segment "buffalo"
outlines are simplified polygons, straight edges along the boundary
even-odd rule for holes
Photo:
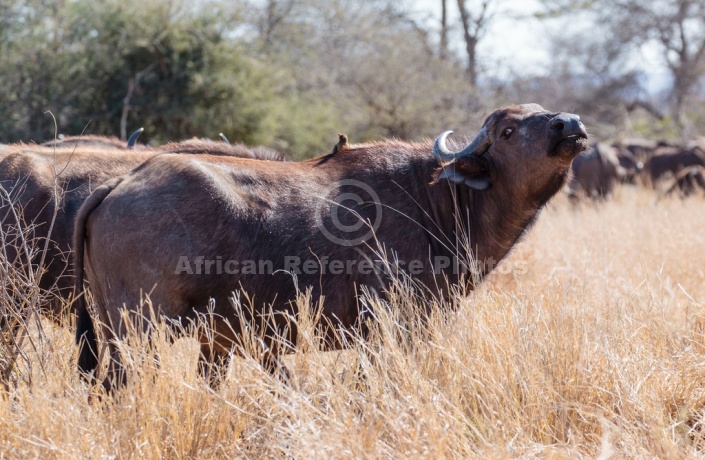
[[[621,152],[628,152],[632,154],[637,161],[645,162],[648,158],[652,156],[657,147],[663,144],[655,140],[639,138],[626,138],[614,142],[612,146]]]
[[[236,158],[207,156],[159,155],[134,170],[97,188],[80,209],[74,233],[79,370],[89,375],[98,366],[96,332],[82,292],[86,276],[111,356],[109,371],[103,383],[108,390],[125,381],[116,340],[127,333],[126,319],[149,316],[149,308],[140,300],[148,294],[154,312],[169,323],[194,321],[204,314],[213,314],[212,328],[198,334],[201,343],[200,370],[227,363],[230,350],[239,342],[237,332],[256,316],[269,312],[262,342],[270,347],[262,363],[267,369],[278,369],[275,334],[295,341],[296,327],[287,320],[298,313],[295,300],[299,288],[311,288],[313,299],[322,299],[320,325],[325,332],[327,348],[343,347],[334,331],[359,327],[367,315],[357,299],[363,286],[384,298],[398,271],[376,270],[381,248],[394,256],[396,268],[409,274],[424,292],[446,299],[453,288],[471,287],[503,259],[548,200],[563,187],[574,157],[587,147],[587,131],[576,114],[549,112],[534,103],[501,108],[491,113],[472,142],[455,152],[447,146],[448,131],[432,142],[410,143],[394,140],[352,146],[323,162],[318,158],[296,163],[265,163]],[[233,291],[242,289],[252,301],[252,311],[237,312],[232,306]]]
[[[694,144],[684,147],[661,147],[657,148],[654,154],[645,162],[644,167],[653,186],[656,187],[658,182],[663,178],[670,175],[675,176],[679,171],[685,167],[698,165],[705,166],[705,153],[699,145]]]
[[[656,149],[664,147],[680,147],[679,143],[675,141],[665,140],[664,139],[658,140],[639,138],[626,138],[612,142],[612,146],[620,151],[627,151],[633,155],[638,161],[645,162],[656,153]]]
[[[132,133],[126,142],[119,139],[113,136],[91,135],[69,136],[63,136],[43,143],[40,145],[46,147],[67,148],[72,148],[81,147],[107,149],[134,149],[137,139],[145,129],[141,128]]]
[[[173,152],[232,156],[259,159],[283,159],[282,154],[274,155],[270,152],[238,145],[231,146],[223,144],[222,148],[211,148],[209,143],[201,142],[170,143],[159,149],[121,150],[80,146],[48,148],[21,144],[10,146],[10,153],[0,158],[0,245],[4,247],[4,258],[15,267],[27,267],[36,273],[39,264],[43,270],[37,284],[51,299],[40,306],[42,313],[58,322],[62,320],[65,301],[73,291],[74,281],[69,272],[74,220],[80,207],[93,190],[108,180],[125,174],[155,155]],[[24,248],[23,240],[30,242],[30,247]],[[42,250],[47,239],[46,254]]]
[[[283,152],[264,146],[250,146],[243,144],[231,144],[229,141],[225,142],[217,142],[212,140],[196,138],[180,142],[168,143],[157,148],[160,153],[175,153],[198,154],[221,155],[272,161],[286,161],[287,155]]]
[[[630,150],[616,148],[617,156],[618,161],[623,170],[624,174],[622,178],[622,183],[632,184],[636,184],[636,178],[639,177],[643,169],[643,162],[639,160]]]
[[[677,173],[673,183],[666,192],[667,195],[677,194],[682,197],[687,197],[699,191],[701,192],[705,192],[705,167],[698,165],[684,168]]]
[[[56,321],[61,320],[63,301],[72,292],[73,280],[67,276],[67,271],[72,239],[73,222],[77,212],[83,202],[97,186],[109,179],[129,172],[154,154],[131,152],[119,153],[110,149],[97,150],[88,148],[52,149],[35,147],[31,149],[20,149],[5,157],[0,163],[0,187],[3,199],[0,205],[0,216],[4,250],[7,261],[17,267],[22,266],[36,272],[38,264],[43,261],[41,277],[37,282],[40,288],[53,294],[53,299],[42,307],[42,312]],[[50,241],[45,255],[43,251],[47,237]]]
[[[595,144],[588,150],[577,156],[572,164],[572,177],[569,186],[569,192],[572,198],[581,193],[588,197],[601,200],[611,194],[616,184],[622,181],[625,175],[625,169],[621,166],[616,150],[609,145],[601,142]]]
[[[81,136],[64,136],[39,144],[43,147],[70,148],[79,147],[86,147],[110,149],[123,149],[127,148],[127,144],[123,141],[113,136],[87,135]]]

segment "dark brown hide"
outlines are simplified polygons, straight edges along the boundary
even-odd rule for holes
[[[615,147],[619,164],[622,168],[624,172],[624,176],[621,179],[623,183],[635,184],[638,177],[643,169],[643,162],[637,159],[637,157],[630,151],[626,149],[620,149]]]
[[[705,192],[705,167],[697,165],[684,168],[678,172],[673,183],[666,193],[669,195],[676,193],[683,197],[689,196],[699,191],[702,193]]]
[[[8,146],[7,153],[0,152],[0,186],[13,201],[22,221],[19,228],[6,199],[0,202],[0,215],[7,259],[17,266],[27,266],[27,259],[16,250],[20,242],[18,230],[30,237],[35,248],[43,247],[47,236],[51,240],[44,261],[45,272],[40,280],[39,287],[56,295],[55,301],[42,306],[42,312],[57,320],[61,318],[61,301],[73,292],[74,281],[68,269],[70,259],[74,221],[77,211],[91,192],[106,181],[129,172],[149,158],[165,152],[199,153],[249,158],[282,159],[282,154],[240,145],[230,146],[224,143],[187,141],[180,143],[172,143],[160,149],[143,149],[136,151],[85,147],[53,148],[17,144]],[[39,252],[32,259],[31,267],[34,271],[42,258]],[[52,226],[52,219],[56,209],[56,217]]]
[[[220,156],[230,156],[235,157],[274,161],[286,161],[287,157],[285,153],[276,150],[265,146],[248,146],[244,144],[231,144],[204,139],[192,139],[175,143],[170,143],[160,146],[156,150],[161,153],[206,154]]]
[[[41,261],[46,239],[50,239],[44,259],[44,272],[39,281],[39,287],[56,296],[53,301],[41,306],[42,312],[56,320],[62,319],[60,298],[66,298],[73,291],[74,279],[68,275],[74,218],[83,201],[97,187],[108,179],[127,173],[153,155],[122,150],[99,150],[82,147],[55,150],[36,146],[31,150],[17,151],[5,157],[0,163],[0,185],[2,196],[0,203],[0,217],[4,254],[14,266],[35,271]],[[29,264],[23,246],[22,235],[27,239],[28,247],[34,251]]]
[[[644,169],[648,172],[649,177],[653,185],[656,186],[657,182],[668,175],[676,175],[683,167],[698,165],[705,166],[705,153],[697,146],[690,146],[685,148],[673,147],[662,147],[658,148],[652,157],[648,159],[644,165]]]
[[[241,288],[253,297],[255,313],[264,312],[264,305],[271,304],[278,321],[271,327],[281,330],[286,313],[296,315],[296,286],[292,271],[301,289],[312,288],[314,300],[324,296],[322,314],[329,326],[352,328],[361,316],[357,299],[360,286],[367,286],[384,296],[392,277],[370,268],[364,261],[381,259],[375,251],[379,243],[405,265],[399,264],[433,295],[448,296],[448,287],[470,279],[453,268],[453,260],[475,258],[480,266],[479,279],[502,260],[543,206],[563,186],[574,157],[587,146],[587,134],[577,115],[548,112],[536,104],[499,108],[487,118],[475,144],[484,148],[443,162],[440,172],[431,141],[413,144],[393,140],[353,147],[323,163],[320,158],[298,163],[267,163],[227,157],[160,155],[130,173],[100,188],[84,203],[76,223],[76,273],[85,271],[113,358],[106,385],[110,385],[120,368],[120,356],[111,339],[126,334],[119,314],[124,305],[131,312],[140,313],[140,296],[148,292],[157,312],[165,318],[183,322],[207,311],[208,302],[214,302],[214,311],[238,330],[241,319],[232,308],[230,297]],[[95,368],[95,336],[85,304],[80,303],[77,337],[82,343],[78,368],[88,372]],[[218,333],[213,351],[203,338],[202,360],[225,355],[237,339],[223,321],[214,323]],[[271,268],[258,266],[253,273],[244,269],[245,261],[271,262]],[[225,262],[236,261],[238,272],[228,271]],[[433,265],[449,261],[443,270]],[[421,264],[413,273],[409,263]],[[377,239],[368,238],[371,226]],[[289,339],[294,340],[296,331],[291,329]]]
[[[659,147],[659,142],[651,139],[633,138],[629,138],[614,142],[613,145],[617,150],[630,152],[638,161],[644,162],[652,156],[657,147]]]
[[[621,166],[615,149],[604,143],[597,143],[588,150],[577,156],[572,164],[572,176],[570,184],[570,190],[572,194],[582,193],[590,198],[601,199],[611,194],[615,185],[621,181],[625,173]]]
[[[119,139],[113,136],[87,135],[81,136],[68,136],[58,139],[45,142],[40,145],[43,147],[54,147],[64,149],[74,148],[78,147],[100,149],[127,149],[127,142]]]

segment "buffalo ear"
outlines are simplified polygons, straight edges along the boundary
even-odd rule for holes
[[[470,155],[462,157],[451,163],[442,167],[438,172],[434,182],[435,183],[445,180],[459,184],[464,184],[469,187],[476,190],[484,190],[490,187],[492,183],[489,164],[485,159],[474,155]]]

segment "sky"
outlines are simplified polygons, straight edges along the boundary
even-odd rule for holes
[[[490,26],[478,46],[478,62],[489,67],[494,78],[503,79],[518,76],[544,75],[551,59],[549,40],[558,35],[562,27],[566,27],[566,23],[560,20],[542,20],[535,18],[532,14],[542,10],[541,0],[495,0],[494,4],[501,8],[493,19]],[[630,64],[643,71],[643,87],[649,95],[656,96],[669,86],[672,78],[668,70],[663,66],[660,56],[660,51],[653,46],[645,46]],[[410,5],[417,10],[418,17],[424,19],[433,30],[440,30],[441,0],[408,0]],[[451,38],[453,51],[464,57],[464,45],[457,6],[457,0],[447,0],[449,21],[456,29]],[[472,0],[467,2],[470,7],[479,5],[480,0]],[[580,27],[572,17],[569,27]]]
[[[541,8],[541,3],[537,0],[505,0],[499,3],[501,10],[493,20],[490,27],[478,46],[480,62],[490,62],[503,72],[528,73],[541,73],[542,65],[550,58],[547,32],[549,25],[530,15]],[[427,21],[435,30],[439,29],[441,10],[441,0],[411,0],[410,4],[418,11],[420,17],[428,15]],[[458,52],[462,52],[463,45],[456,0],[447,0],[449,17],[448,21],[457,28],[452,45]],[[468,2],[471,6],[480,2]]]

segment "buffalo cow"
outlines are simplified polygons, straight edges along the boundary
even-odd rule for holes
[[[71,136],[65,136],[42,143],[41,146],[47,147],[66,148],[72,148],[81,147],[105,149],[131,149],[135,147],[136,140],[145,129],[141,128],[132,133],[126,142],[119,139],[113,136],[89,135]]]
[[[655,151],[654,155],[647,160],[644,165],[644,170],[647,172],[653,186],[656,187],[657,183],[663,178],[669,175],[675,176],[678,172],[685,167],[698,165],[705,166],[705,153],[700,146],[694,144],[683,148],[675,147],[660,147]]]
[[[629,150],[616,148],[618,161],[624,172],[624,176],[622,178],[622,182],[630,184],[635,184],[637,178],[643,170],[643,162],[637,159],[637,157]]]
[[[652,156],[657,147],[663,144],[658,141],[654,140],[639,138],[629,138],[616,141],[611,145],[619,151],[623,151],[631,153],[637,161],[645,162],[648,158]]]
[[[274,161],[285,161],[287,158],[286,154],[277,150],[264,146],[250,146],[243,144],[232,144],[229,142],[218,142],[207,139],[192,139],[173,143],[168,143],[157,148],[160,153],[178,153],[219,155]]]
[[[265,343],[272,347],[274,335],[286,332],[285,339],[295,341],[296,329],[286,318],[295,317],[297,288],[311,288],[313,299],[323,298],[321,312],[330,348],[341,347],[333,330],[356,327],[364,315],[357,298],[363,285],[384,296],[395,274],[377,268],[381,246],[427,293],[444,298],[455,285],[470,288],[503,259],[549,199],[562,188],[574,157],[587,147],[587,132],[576,114],[548,112],[535,104],[505,107],[492,112],[473,141],[456,153],[445,146],[449,131],[432,142],[410,144],[394,140],[352,146],[322,162],[319,158],[296,163],[264,163],[227,157],[163,155],[150,159],[137,169],[98,188],[81,207],[75,229],[75,266],[77,291],[83,291],[84,268],[112,359],[104,384],[108,389],[124,380],[115,338],[123,337],[127,329],[124,319],[149,313],[140,298],[148,294],[156,314],[171,321],[189,322],[208,312],[214,314],[213,329],[202,333],[199,370],[207,368],[206,363],[225,363],[244,322],[269,310],[272,319],[266,326]],[[80,348],[79,369],[88,374],[97,367],[95,330],[83,296],[78,296],[77,340]],[[231,305],[233,291],[242,289],[253,300],[252,311],[238,314]],[[281,350],[274,346],[263,364],[270,367]],[[462,269],[470,258],[475,262],[471,277]]]
[[[95,188],[107,180],[129,172],[154,154],[131,152],[120,153],[111,149],[98,150],[82,147],[55,150],[36,146],[30,150],[21,149],[5,157],[0,163],[0,187],[2,194],[0,205],[2,240],[7,261],[16,266],[23,266],[35,271],[42,260],[44,272],[39,280],[38,287],[55,295],[54,300],[42,306],[42,312],[56,320],[61,319],[62,302],[72,291],[73,279],[66,275],[69,258],[74,218],[82,203]],[[47,238],[52,242],[47,245],[47,254],[43,256],[42,252]],[[33,254],[28,262],[27,257],[30,246]],[[29,244],[25,250],[23,239],[27,240]]]
[[[0,246],[4,247],[4,257],[16,267],[28,267],[34,271],[42,260],[44,272],[39,280],[39,287],[53,296],[53,300],[41,306],[43,313],[57,321],[61,320],[63,302],[73,290],[74,280],[67,272],[71,251],[74,221],[77,211],[92,191],[107,180],[123,175],[153,156],[170,152],[189,153],[203,153],[236,157],[273,159],[283,157],[240,145],[231,146],[221,143],[223,148],[210,148],[208,143],[185,142],[169,144],[159,149],[142,149],[137,151],[109,149],[99,149],[82,146],[48,148],[21,144],[10,146],[10,153],[0,160]],[[23,238],[31,240],[32,251],[31,263],[27,264],[27,250],[21,251]],[[44,256],[40,250],[47,238],[51,239]]]
[[[82,136],[65,136],[52,140],[41,143],[40,146],[45,147],[67,148],[82,147],[108,149],[123,149],[127,148],[127,143],[113,136],[87,135]]]
[[[668,195],[678,194],[682,197],[690,196],[698,191],[705,192],[705,167],[698,165],[684,168],[677,173],[675,177],[674,182],[669,188],[666,193]]]
[[[597,143],[588,150],[577,156],[572,164],[572,177],[569,186],[571,196],[575,197],[578,193],[582,193],[591,198],[601,199],[611,194],[616,184],[622,181],[625,175],[625,170],[621,165],[615,149],[606,143]]]

